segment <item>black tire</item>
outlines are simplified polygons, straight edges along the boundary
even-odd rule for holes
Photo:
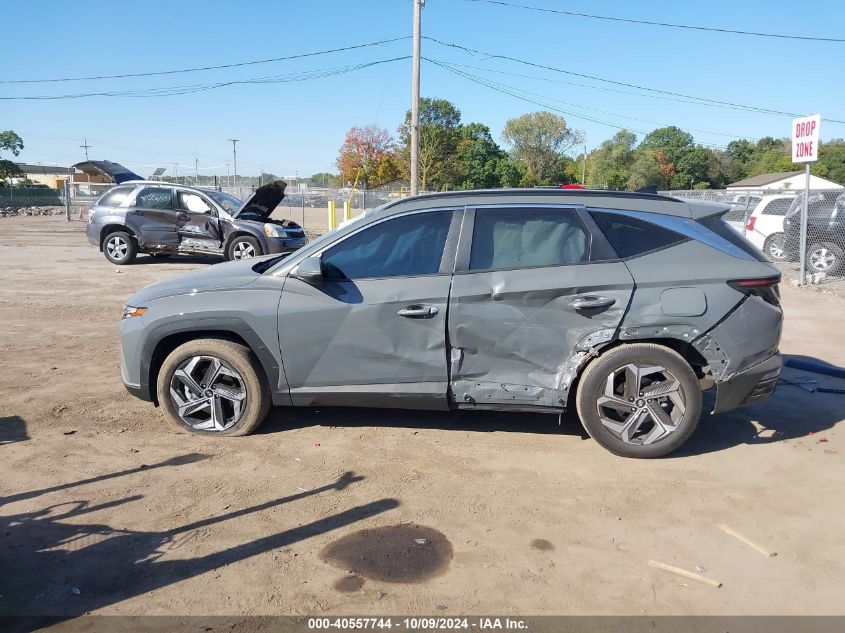
[[[178,431],[202,435],[225,436],[243,436],[252,433],[264,420],[271,405],[270,389],[258,360],[248,347],[222,339],[197,339],[181,345],[168,355],[160,369],[157,382],[158,401],[164,409],[169,423]],[[180,417],[179,406],[171,394],[171,388],[177,369],[197,357],[215,357],[237,373],[239,381],[226,376],[220,376],[232,382],[222,386],[212,381],[210,387],[241,391],[245,394],[240,405],[240,413],[231,415],[233,424],[221,430],[196,428]],[[215,389],[209,388],[194,401],[198,402]],[[198,418],[204,417],[203,409],[196,408]],[[231,410],[224,411],[224,416],[228,415]],[[207,406],[210,418],[211,405]],[[205,387],[198,380],[197,386]]]
[[[845,262],[845,255],[842,248],[836,244],[831,242],[820,242],[811,244],[807,250],[806,259],[806,270],[810,273],[825,273],[829,275],[838,275],[842,273]]]
[[[241,235],[231,240],[226,251],[226,256],[227,260],[235,260],[251,258],[259,256],[263,254],[261,246],[259,242],[256,238],[249,236]],[[239,253],[251,253],[253,254],[242,255]]]
[[[785,234],[782,232],[770,234],[765,240],[763,247],[764,254],[774,261],[779,262],[786,261],[788,258],[788,254],[785,249]]]
[[[676,450],[692,436],[699,422],[702,406],[702,394],[698,379],[687,361],[675,351],[661,345],[646,343],[621,345],[594,359],[581,374],[576,395],[576,403],[578,414],[587,433],[602,446],[616,455],[637,458],[654,458],[666,455]],[[660,366],[679,382],[676,396],[683,405],[679,406],[668,396],[657,395],[652,399],[648,398],[647,388],[635,395],[629,411],[620,412],[614,407],[603,407],[605,420],[618,413],[621,427],[640,410],[645,416],[650,416],[648,407],[656,407],[667,416],[678,416],[673,422],[673,429],[661,439],[657,424],[645,422],[639,444],[635,436],[629,441],[623,440],[623,436],[604,424],[598,400],[604,396],[608,378],[615,374],[614,382],[627,377],[625,367],[630,365],[641,367]],[[657,384],[662,376],[665,383],[671,380],[667,374],[658,372],[644,375],[643,380],[636,380],[638,390],[651,375]],[[627,402],[630,398],[623,395],[630,390],[622,383],[622,395],[616,396],[614,402]],[[643,443],[652,434],[654,430],[656,440],[651,443]]]
[[[105,236],[103,240],[102,249],[103,253],[108,260],[114,264],[119,265],[126,265],[132,263],[137,255],[138,249],[137,245],[133,237],[128,233],[124,231],[113,231]]]

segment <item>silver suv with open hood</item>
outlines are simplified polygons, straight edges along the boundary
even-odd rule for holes
[[[227,259],[243,259],[269,254],[289,254],[307,243],[303,229],[293,221],[271,219],[271,214],[284,197],[286,182],[274,181],[259,188],[244,202],[224,192],[155,181],[135,181],[124,182],[110,189],[98,199],[90,209],[86,234],[89,242],[100,248],[108,260],[119,265],[131,263],[139,252],[158,256],[185,254],[221,255]]]

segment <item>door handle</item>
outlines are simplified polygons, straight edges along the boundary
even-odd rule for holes
[[[436,307],[424,305],[412,305],[402,309],[397,312],[398,315],[407,318],[430,318],[438,314],[438,310]]]
[[[608,297],[588,295],[576,297],[570,302],[570,306],[577,310],[585,310],[606,308],[610,307],[616,303],[616,299]]]
[[[177,214],[177,219],[181,221],[188,221],[190,220],[190,216],[188,213],[180,212],[178,213]]]

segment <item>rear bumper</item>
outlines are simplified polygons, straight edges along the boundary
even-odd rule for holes
[[[85,232],[88,242],[91,244],[99,247],[100,245],[99,239],[100,231],[100,227],[96,224],[89,222],[86,226]]]
[[[720,413],[753,403],[769,396],[774,392],[783,363],[780,355],[776,354],[768,359],[734,375],[728,380],[717,384],[717,395],[713,413]]]

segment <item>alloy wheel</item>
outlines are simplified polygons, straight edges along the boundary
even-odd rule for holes
[[[686,410],[685,397],[679,381],[675,375],[661,365],[648,365],[628,364],[611,372],[604,381],[604,389],[596,402],[601,423],[627,444],[649,445],[664,439],[677,430]]]
[[[255,249],[253,245],[245,241],[242,241],[235,244],[233,251],[233,259],[243,259],[255,257]]]
[[[238,422],[245,408],[247,394],[243,378],[231,365],[214,356],[203,355],[191,357],[180,364],[172,376],[170,383],[170,396],[179,417],[186,424],[197,430],[218,432],[227,430]]]
[[[109,255],[114,259],[118,260],[122,259],[126,256],[129,249],[129,245],[123,237],[119,236],[111,236],[106,243],[106,248]]]
[[[812,251],[810,255],[810,265],[815,271],[824,272],[832,268],[836,260],[836,255],[826,247],[819,247]]]
[[[772,237],[769,245],[768,252],[771,258],[777,261],[785,260],[785,238],[782,234]]]

